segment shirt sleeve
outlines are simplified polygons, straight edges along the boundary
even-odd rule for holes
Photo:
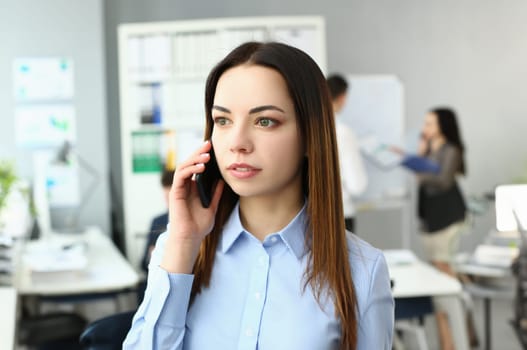
[[[182,349],[185,330],[186,318],[194,276],[185,274],[172,274],[159,267],[167,234],[163,234],[159,239],[153,252],[148,275],[147,286],[144,298],[133,319],[131,327],[123,344],[123,349],[129,350],[134,349]]]
[[[358,338],[357,349],[378,349],[391,350],[393,337],[394,323],[394,301],[391,290],[389,274],[387,264],[383,255],[379,253],[372,270],[367,302],[363,309],[359,323]]]
[[[433,187],[438,190],[443,191],[448,189],[454,184],[456,175],[461,161],[461,156],[460,152],[454,146],[445,148],[444,154],[440,161],[440,169],[439,173],[435,174],[431,173],[420,173],[419,178],[421,184]]]
[[[364,164],[355,135],[354,135],[353,131],[345,126],[339,125],[338,140],[339,159],[341,172],[341,179],[343,188],[345,195],[352,196],[360,196],[366,189],[368,180]]]

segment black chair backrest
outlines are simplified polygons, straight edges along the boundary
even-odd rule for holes
[[[80,342],[85,350],[105,350],[122,349],[122,344],[130,328],[135,311],[130,311],[109,316],[95,321],[88,325],[88,326],[80,336]]]
[[[399,320],[416,318],[420,318],[425,316],[434,312],[432,298],[428,296],[424,297],[397,298],[395,298],[395,309],[394,314],[395,320]]]
[[[55,312],[57,313],[51,313],[33,316],[24,316],[20,321],[18,329],[18,343],[23,345],[40,349],[53,349],[55,350],[66,349],[70,350],[81,349],[79,342],[79,336],[86,327],[87,321],[80,315],[73,313]]]

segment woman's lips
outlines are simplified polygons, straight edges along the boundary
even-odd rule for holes
[[[235,163],[230,165],[227,169],[229,173],[230,174],[234,177],[240,179],[247,179],[256,176],[261,170],[250,165],[242,163]]]

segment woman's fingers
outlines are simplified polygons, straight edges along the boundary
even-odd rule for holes
[[[188,159],[183,162],[178,166],[174,175],[173,187],[182,186],[186,180],[190,178],[195,174],[203,172],[205,168],[204,164],[210,160],[210,154],[207,152],[210,151],[211,146],[210,141],[206,141],[203,145],[194,152]]]
[[[192,177],[194,174],[203,172],[203,171],[205,167],[204,162],[198,162],[200,163],[191,164],[185,167],[180,167],[176,172],[176,176],[174,179],[175,181],[176,177],[183,181],[187,179]]]
[[[178,166],[174,174],[173,183],[170,192],[170,198],[177,200],[197,200],[197,190],[194,182],[191,181],[194,175],[201,173],[205,170],[205,164],[209,162],[211,158],[210,154],[211,146],[210,141],[206,141],[203,145],[196,150],[190,157],[180,164]]]
[[[207,162],[210,158],[210,154],[208,152],[210,151],[211,147],[210,141],[207,141],[199,148],[187,159],[179,165],[177,169],[184,169],[190,166],[194,166],[194,165]]]
[[[404,155],[404,153],[405,153],[403,149],[397,146],[391,145],[387,148],[391,151],[400,155]]]

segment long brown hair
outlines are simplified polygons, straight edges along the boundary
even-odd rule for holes
[[[306,159],[303,172],[303,190],[308,199],[307,203],[308,225],[306,235],[306,243],[309,248],[304,289],[310,285],[318,302],[328,293],[334,302],[336,314],[341,324],[342,334],[341,349],[355,349],[357,342],[357,302],[349,262],[341,196],[341,188],[334,122],[331,100],[324,76],[314,61],[303,51],[281,43],[266,43],[248,42],[236,48],[214,67],[207,79],[205,97],[206,124],[205,139],[210,139],[213,127],[211,112],[217,84],[223,73],[230,68],[244,64],[259,65],[274,69],[281,74],[285,81],[294,104],[298,125],[306,147]],[[239,198],[226,183],[218,209],[213,230],[203,241],[194,269],[193,297],[203,288],[209,285],[217,246],[223,227]]]

